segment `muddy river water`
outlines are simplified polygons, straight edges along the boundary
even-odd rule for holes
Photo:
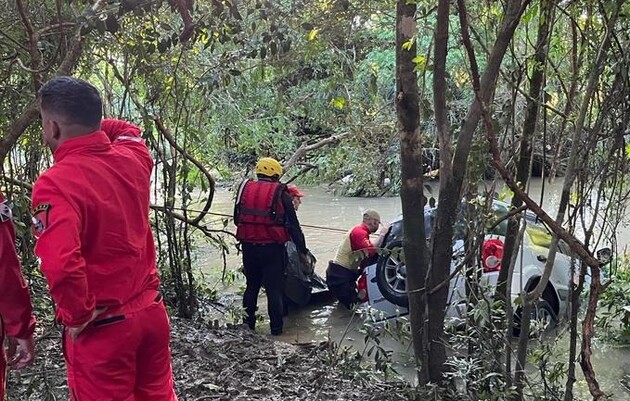
[[[344,232],[360,222],[362,211],[368,208],[377,209],[383,222],[391,221],[401,213],[400,199],[396,197],[368,198],[350,198],[338,196],[324,187],[307,187],[301,189],[305,196],[298,212],[298,216],[303,228],[308,247],[318,259],[316,270],[323,276],[329,259],[333,257],[337,247],[344,236]],[[360,319],[328,297],[321,297],[310,305],[299,310],[291,310],[285,321],[285,333],[278,339],[291,343],[331,340],[350,346],[358,350],[363,349],[364,345]],[[614,399],[630,400],[630,393],[623,390],[619,380],[625,375],[630,374],[630,349],[613,347],[605,344],[595,343],[593,356],[596,372],[605,392],[614,394]],[[384,338],[383,347],[393,351],[393,358],[401,374],[410,378],[415,377],[409,355],[410,345],[391,338]],[[222,268],[222,257],[217,251],[201,243],[196,263],[208,274],[208,280],[218,277]],[[562,181],[552,185],[545,183],[543,207],[554,218]],[[231,214],[233,207],[233,192],[221,189],[216,195],[211,212]],[[625,227],[617,231],[617,245],[620,250],[630,244],[630,228]],[[244,281],[241,275],[239,281],[225,288],[219,288],[219,293],[231,293],[235,302],[241,302],[236,293]],[[240,266],[240,258],[233,250],[227,259],[228,269],[236,271]],[[543,182],[534,179],[531,183],[530,193],[534,199],[539,200]],[[578,382],[575,388],[586,396],[586,386],[578,368]],[[265,297],[261,296],[259,310],[266,316]],[[566,341],[559,339],[559,350],[567,349]],[[433,183],[433,196],[437,196],[437,183]],[[261,324],[260,331],[268,330],[268,324]],[[227,229],[234,230],[231,221]]]

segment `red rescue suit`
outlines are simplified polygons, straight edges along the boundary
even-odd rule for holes
[[[251,243],[268,244],[272,243],[283,244],[291,239],[285,223],[285,211],[281,199],[281,195],[286,190],[286,186],[278,182],[260,180],[256,181],[246,180],[241,186],[236,203],[234,215],[237,227],[236,238],[242,242]]]
[[[64,347],[72,401],[176,401],[171,370],[168,317],[158,292],[159,283],[154,242],[149,221],[150,181],[153,161],[137,127],[119,120],[103,120],[100,131],[66,140],[54,153],[55,164],[39,177],[33,188],[33,228],[38,238],[35,253],[41,258],[41,268],[47,280],[56,308],[56,319],[67,327],[77,327],[90,320],[95,309],[106,308],[74,341],[68,335],[64,336]]]
[[[20,263],[15,250],[15,234],[11,216],[11,210],[0,192],[0,400],[4,400],[5,376],[7,366],[4,351],[4,337],[5,331],[8,336],[24,339],[28,338],[33,334],[35,327],[35,319],[32,315],[32,306],[27,286],[20,269]]]

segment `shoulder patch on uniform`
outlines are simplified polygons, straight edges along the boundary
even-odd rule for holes
[[[48,216],[51,206],[49,203],[40,203],[33,209],[32,214],[32,218],[33,230],[36,237],[42,234],[48,225]]]
[[[41,203],[34,208],[32,214],[35,215],[39,213],[44,211],[48,211],[51,207],[52,206],[48,203]]]
[[[12,213],[11,209],[8,204],[7,201],[4,201],[0,203],[0,223],[5,223],[3,222],[11,221],[12,217]]]

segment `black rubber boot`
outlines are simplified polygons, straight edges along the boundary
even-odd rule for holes
[[[243,318],[243,324],[246,324],[248,328],[252,330],[253,331],[255,331],[256,320],[255,316],[253,317],[249,317],[249,316]]]

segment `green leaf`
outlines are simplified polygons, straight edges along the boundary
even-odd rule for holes
[[[312,41],[316,40],[319,33],[319,29],[315,28],[311,29],[307,36],[308,41]]]
[[[416,64],[414,68],[414,72],[421,72],[425,71],[426,67],[426,57],[423,55],[419,55],[415,57],[412,60],[413,63]]]
[[[332,99],[331,100],[330,104],[335,108],[339,110],[341,110],[345,107],[346,101],[347,100],[343,97],[336,97]]]
[[[426,64],[426,57],[423,55],[419,55],[415,57],[411,60],[416,64]]]

